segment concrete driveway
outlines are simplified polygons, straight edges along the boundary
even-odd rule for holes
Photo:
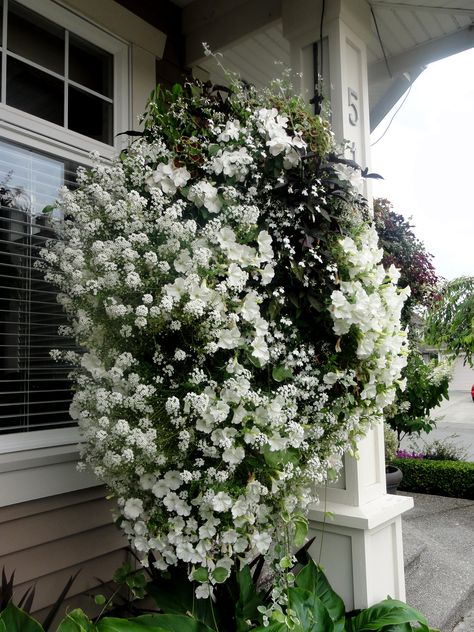
[[[402,442],[402,447],[406,449],[410,447],[410,443],[414,441],[422,448],[424,440],[429,443],[434,440],[445,439],[454,434],[459,435],[452,439],[453,443],[466,449],[467,453],[467,460],[474,461],[474,402],[469,391],[463,391],[453,390],[449,392],[449,400],[443,401],[441,405],[432,411],[431,418],[437,420],[437,426],[430,434],[422,433],[420,439],[416,436],[411,439],[406,437]]]

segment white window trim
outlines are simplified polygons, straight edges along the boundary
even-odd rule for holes
[[[11,505],[103,485],[90,471],[77,471],[77,464],[79,449],[80,434],[77,428],[35,431],[27,433],[0,436],[0,508]]]
[[[131,56],[129,43],[118,37],[111,35],[106,31],[54,2],[50,0],[42,0],[39,8],[37,0],[14,0],[80,37],[114,55],[114,92],[113,96],[114,120],[113,135],[114,145],[109,145],[92,139],[58,125],[6,105],[0,103],[0,135],[7,139],[21,143],[49,153],[56,153],[60,157],[67,158],[80,162],[90,163],[89,153],[94,152],[109,160],[116,156],[125,144],[125,137],[116,135],[129,129],[131,124],[130,109],[131,74],[129,70]]]

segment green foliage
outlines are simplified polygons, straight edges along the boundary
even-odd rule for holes
[[[143,571],[135,569],[127,562],[120,567],[114,574],[113,581],[120,586],[126,587],[130,592],[132,598],[141,599],[145,596],[147,581]]]
[[[268,625],[263,627],[261,610],[266,611],[263,597],[258,590],[255,577],[259,575],[261,568],[259,563],[253,577],[248,565],[233,575],[234,583],[230,581],[220,590],[227,591],[227,600],[221,600],[225,608],[220,607],[218,597],[211,607],[212,622],[206,624],[196,614],[193,603],[189,609],[187,598],[179,605],[179,599],[162,598],[160,590],[148,589],[149,594],[156,595],[162,613],[148,614],[132,618],[103,617],[94,623],[80,608],[69,612],[59,626],[56,632],[289,632],[367,632],[371,631],[386,632],[433,632],[422,615],[406,604],[389,598],[365,610],[346,613],[343,601],[332,589],[321,569],[310,559],[296,577],[295,584],[287,589],[288,605],[285,612],[273,611]],[[0,614],[0,632],[44,632],[44,628],[26,613],[10,603]],[[179,582],[188,588],[192,585],[188,581],[172,582],[168,579],[168,595],[174,589],[181,595]],[[412,623],[417,623],[417,628],[412,627]]]
[[[0,614],[0,620],[8,632],[43,632],[43,627],[25,612],[17,607],[12,603],[10,602]]]
[[[301,589],[308,591],[317,595],[320,600],[324,605],[328,612],[332,621],[336,623],[342,620],[345,614],[345,608],[342,600],[332,589],[325,575],[315,564],[311,559],[308,564],[301,570],[296,579],[296,586]]]
[[[449,368],[433,360],[425,364],[421,355],[416,349],[412,348],[409,353],[407,364],[402,373],[402,378],[406,378],[406,389],[397,386],[397,393],[394,405],[386,409],[386,419],[391,428],[395,431],[399,442],[405,435],[420,434],[422,431],[428,433],[435,427],[436,421],[430,418],[430,413],[432,409],[439,405],[443,399],[448,399],[448,388],[451,374]]]
[[[97,632],[212,632],[211,628],[206,626],[192,617],[185,615],[155,614],[150,614],[131,619],[125,619],[103,618],[97,625]]]
[[[350,619],[346,628],[347,632],[367,632],[371,631],[380,632],[394,632],[394,626],[406,626],[398,629],[414,630],[411,626],[411,622],[417,622],[419,632],[431,632],[425,617],[409,606],[402,602],[389,598],[371,607],[364,610],[351,619]]]
[[[288,592],[289,606],[296,614],[300,625],[296,629],[302,632],[332,632],[334,629],[334,624],[327,609],[316,593],[300,588],[290,588]]]
[[[59,626],[57,632],[96,632],[96,627],[85,613],[81,609],[76,609],[69,613],[68,613]]]
[[[14,630],[14,617],[18,618],[25,626],[25,632],[29,632],[30,628],[24,621],[24,617],[26,617],[31,610],[35,593],[35,586],[30,587],[19,600],[16,606],[13,601],[14,597],[14,570],[8,578],[4,567],[2,570],[0,586],[0,623],[2,619],[2,614],[5,619],[10,617],[8,631]],[[61,592],[50,608],[44,619],[41,629],[41,631],[48,632],[53,621],[70,588],[74,582],[79,572],[78,571],[68,579]],[[1,622],[0,624],[0,632],[3,632]],[[32,626],[31,620],[28,625]],[[37,624],[37,622],[32,623]]]
[[[392,462],[403,471],[403,478],[399,487],[401,490],[474,500],[474,462],[454,461],[444,461],[421,459],[399,458]]]
[[[391,464],[396,455],[398,447],[398,443],[397,435],[388,423],[384,422],[384,437],[385,457],[385,461],[386,465]]]
[[[436,345],[445,345],[454,356],[464,352],[467,362],[473,367],[474,341],[474,276],[458,278],[446,283],[437,302],[433,304],[428,316],[426,330],[426,341]]]

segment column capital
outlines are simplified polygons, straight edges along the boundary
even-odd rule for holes
[[[318,41],[320,37],[321,15],[323,4],[322,0],[282,0],[282,18],[283,34],[290,42],[296,40],[303,46]],[[372,36],[371,27],[371,18],[369,4],[364,0],[332,0],[325,3],[323,25],[323,37],[327,36],[327,25],[333,21],[339,19],[350,25],[352,30],[358,34],[365,42]]]

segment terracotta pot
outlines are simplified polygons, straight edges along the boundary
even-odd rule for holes
[[[403,477],[402,471],[398,467],[391,465],[386,465],[386,485],[387,493],[392,494],[397,494],[397,489]]]

